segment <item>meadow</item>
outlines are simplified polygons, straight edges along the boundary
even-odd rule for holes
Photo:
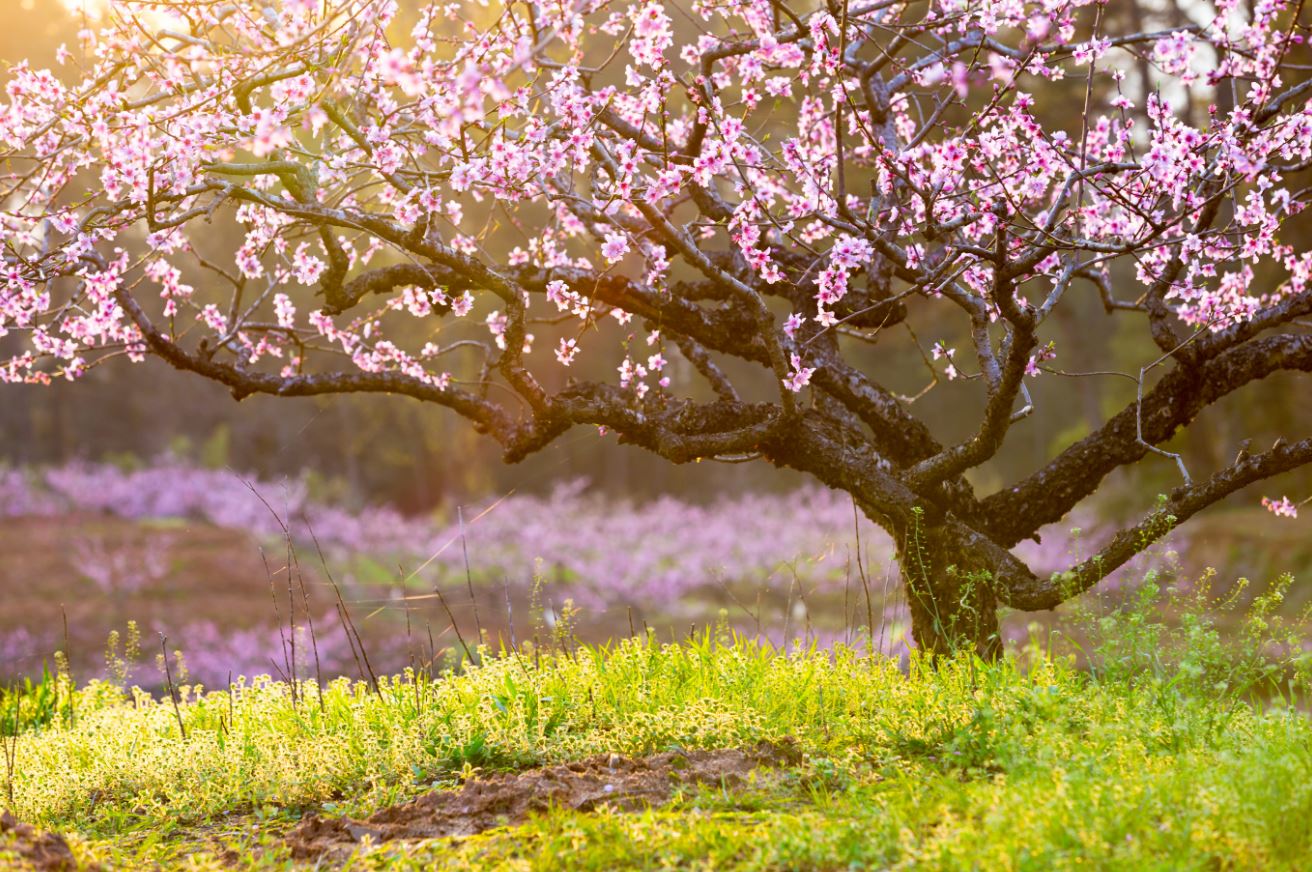
[[[751,493],[699,502],[670,498],[634,502],[600,496],[582,481],[564,482],[542,493],[506,493],[465,504],[447,503],[424,515],[404,515],[388,505],[352,503],[312,477],[267,479],[166,456],[146,462],[68,464],[46,468],[0,469],[0,545],[7,557],[0,569],[0,589],[8,606],[0,615],[0,680],[38,674],[56,649],[63,650],[78,678],[105,677],[105,642],[111,632],[126,638],[132,621],[154,651],[163,635],[170,650],[183,650],[188,675],[214,687],[232,674],[255,675],[281,660],[287,621],[319,624],[320,661],[329,674],[356,671],[337,602],[340,596],[384,671],[398,671],[413,654],[458,644],[452,626],[514,644],[516,614],[522,631],[535,607],[550,626],[568,609],[573,633],[585,642],[600,643],[646,626],[667,640],[727,619],[739,630],[783,645],[791,639],[852,642],[858,625],[871,624],[880,651],[905,657],[907,617],[887,535],[854,511],[850,498],[819,487],[791,493]],[[1102,532],[1067,524],[1022,548],[1034,566],[1054,571],[1098,540]],[[134,677],[145,686],[164,676],[146,668]],[[282,567],[295,562],[292,592]],[[1026,619],[1009,628],[1023,637]]]
[[[20,868],[487,869],[903,869],[1297,869],[1312,851],[1312,724],[1304,713],[1309,666],[1303,624],[1280,617],[1287,576],[1240,605],[1200,582],[1167,584],[1151,575],[1115,613],[1089,616],[1082,669],[1060,634],[1036,635],[995,663],[967,656],[929,661],[914,654],[901,660],[840,643],[826,649],[796,641],[788,650],[739,635],[725,624],[671,644],[641,635],[594,647],[560,631],[514,649],[460,649],[437,670],[421,666],[375,681],[238,679],[220,688],[169,684],[162,695],[100,679],[79,686],[59,673],[3,696],[5,805],[30,828],[7,823],[9,861]],[[1238,632],[1223,633],[1206,610],[1238,609]]]
[[[1181,555],[1193,549],[1240,563],[1272,560],[1225,553],[1218,536],[1159,550],[1126,574],[1044,620],[1011,613],[1004,658],[924,659],[907,644],[904,607],[885,541],[852,517],[851,504],[824,491],[808,491],[804,520],[779,512],[784,497],[761,495],[709,503],[610,503],[575,485],[417,516],[332,500],[311,480],[273,482],[167,461],[142,467],[85,464],[4,473],[7,609],[0,622],[8,687],[0,695],[3,767],[0,867],[48,869],[615,869],[829,869],[1300,868],[1312,848],[1312,723],[1308,719],[1307,601],[1290,575],[1254,582],[1192,569]],[[1097,528],[1047,536],[1031,559],[1056,566],[1100,535]],[[38,589],[24,582],[33,570],[49,581]],[[643,543],[621,554],[603,543]]]
[[[1312,26],[1302,0],[1201,3],[1091,0],[438,2],[428,0],[7,0],[0,47],[0,872],[98,870],[1303,870],[1312,865],[1312,410],[1301,378],[1312,372]]]

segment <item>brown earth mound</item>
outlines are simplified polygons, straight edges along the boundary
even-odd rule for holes
[[[76,872],[78,865],[65,839],[56,834],[39,831],[29,825],[20,822],[7,812],[0,813],[0,868],[7,869],[36,870],[34,872]]]
[[[801,758],[795,743],[778,744],[762,743],[754,748],[705,751],[669,752],[636,759],[614,755],[593,757],[582,761],[469,781],[459,790],[437,791],[383,810],[364,820],[307,816],[287,838],[294,857],[305,860],[333,853],[348,853],[367,837],[375,844],[391,841],[474,835],[490,828],[523,822],[532,814],[556,808],[588,811],[602,805],[627,811],[666,803],[678,786],[705,784],[742,785],[749,773],[761,766],[795,763]]]

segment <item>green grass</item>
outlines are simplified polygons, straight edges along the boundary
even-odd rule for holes
[[[1183,661],[1163,660],[1168,640],[1129,620],[1112,668],[1090,673],[1033,645],[991,665],[967,657],[935,665],[913,660],[909,669],[850,650],[777,652],[722,634],[670,646],[632,639],[608,648],[503,655],[461,672],[386,680],[378,693],[342,679],[318,694],[308,685],[294,704],[288,686],[260,679],[228,691],[187,690],[179,706],[185,740],[171,702],[97,683],[77,691],[73,715],[56,699],[56,713],[19,731],[12,802],[18,818],[68,834],[81,858],[111,867],[295,868],[279,838],[305,811],[359,815],[478,774],[609,753],[640,755],[671,749],[742,747],[763,740],[796,739],[803,762],[737,791],[702,788],[650,812],[556,812],[466,839],[383,847],[352,860],[352,869],[611,869],[615,868],[1238,869],[1300,868],[1312,854],[1312,721],[1289,704],[1253,706],[1211,672],[1212,663],[1234,663],[1193,623],[1171,638],[1195,638]]]

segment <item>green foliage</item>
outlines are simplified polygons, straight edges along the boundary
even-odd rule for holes
[[[1276,698],[1298,699],[1312,689],[1312,658],[1304,649],[1309,627],[1307,611],[1291,620],[1280,613],[1294,580],[1290,574],[1281,575],[1263,591],[1250,597],[1252,584],[1242,577],[1228,591],[1217,593],[1215,570],[1207,570],[1197,580],[1175,578],[1153,572],[1118,606],[1098,614],[1086,609],[1080,619],[1091,645],[1090,674],[1103,683],[1128,683],[1151,686],[1162,691],[1212,697],[1219,703]]]
[[[106,669],[110,680],[120,687],[129,686],[129,681],[141,655],[141,639],[138,624],[134,621],[127,621],[126,637],[121,637],[117,630],[112,630],[106,642],[105,657]],[[120,654],[120,640],[122,644],[122,651]]]
[[[42,679],[34,683],[30,677],[25,678],[22,684],[0,690],[0,736],[15,736],[22,732],[46,726],[54,721],[60,714],[59,679],[49,671],[48,666],[43,665]]]
[[[1100,621],[1088,672],[1034,642],[994,664],[963,656],[901,663],[840,646],[832,652],[800,647],[786,653],[718,631],[672,646],[637,638],[602,648],[574,645],[552,651],[482,652],[479,664],[431,678],[419,672],[380,681],[379,691],[343,679],[293,695],[286,685],[258,677],[222,691],[180,688],[183,739],[170,701],[98,682],[76,692],[77,718],[28,718],[19,734],[13,805],[18,817],[71,834],[80,856],[118,866],[182,863],[218,870],[235,855],[250,868],[294,868],[281,836],[305,811],[360,816],[432,789],[449,789],[476,775],[607,754],[642,755],[673,749],[744,747],[763,741],[796,740],[802,760],[775,772],[763,770],[739,788],[683,789],[668,806],[637,813],[557,810],[470,838],[378,847],[353,860],[356,869],[835,869],[1298,868],[1312,852],[1312,724],[1294,705],[1302,654],[1271,648],[1291,630],[1273,617],[1285,580],[1247,605],[1238,638],[1224,642],[1213,620],[1196,613],[1169,623],[1158,616],[1162,596],[1227,609],[1201,585],[1167,588],[1151,579],[1123,610]]]
[[[231,429],[227,423],[221,423],[213,431],[199,446],[196,459],[202,466],[208,469],[221,469],[228,466],[231,461]]]

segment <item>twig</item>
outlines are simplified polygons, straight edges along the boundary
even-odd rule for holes
[[[180,711],[177,692],[173,680],[167,652],[167,638],[162,632],[160,636],[161,644],[161,656],[166,677],[167,686],[182,740],[186,741],[187,735]]]
[[[465,641],[459,629],[458,624],[453,613],[439,588],[435,586],[434,590],[438,598],[440,603],[447,614],[457,638],[465,652],[466,657],[470,662],[474,662],[474,655],[467,643]]]
[[[852,615],[849,604],[850,600],[851,565],[850,552],[845,565],[843,607],[842,612],[843,616],[844,646],[850,646],[851,642],[851,621]]]
[[[510,639],[512,649],[517,650],[518,646],[514,624],[510,590],[508,582],[508,577],[503,574],[503,588],[507,615],[508,627],[508,632]]]
[[[797,586],[799,597],[803,607],[805,619],[804,642],[808,645],[812,643],[813,637],[811,615],[811,611],[805,591],[805,584],[798,576],[797,581]],[[792,570],[796,576],[795,566]]]
[[[275,623],[279,632],[283,661],[283,667],[280,671],[284,680],[286,680],[291,671],[288,659],[288,644],[281,618],[281,613],[279,608],[274,577],[263,547],[260,547],[260,554],[270,587],[271,600],[275,616]],[[290,685],[293,704],[295,706],[297,701],[296,696],[297,691],[295,685]]]
[[[325,711],[324,687],[319,650],[317,644],[317,635],[314,624],[307,587],[304,582],[304,578],[299,566],[299,562],[293,549],[292,554],[297,578],[300,588],[310,636],[315,664],[315,673],[318,699],[321,712]]]
[[[891,572],[891,566],[886,566],[884,576],[881,594],[880,630],[879,635],[879,650],[883,652],[887,620],[887,614],[888,592],[890,584]]]
[[[64,604],[60,605],[63,629],[65,666],[67,673],[69,690],[68,697],[68,707],[69,723],[72,727],[76,724],[75,697],[76,684],[72,673],[72,656],[67,614]],[[56,693],[58,685],[56,683]]]
[[[299,702],[300,691],[297,668],[296,655],[296,627],[294,619],[294,611],[295,605],[293,591],[292,566],[291,568],[293,546],[290,531],[285,532],[286,554],[284,569],[286,573],[286,587],[288,604],[289,671],[291,682],[293,707]]]
[[[794,572],[791,577],[785,608],[785,619],[783,633],[783,649],[787,652],[791,631],[791,624],[793,600],[793,590],[796,583],[796,573]]]
[[[468,591],[470,597],[476,628],[477,637],[481,644],[483,635],[473,584],[467,546],[467,539],[462,507],[457,506],[457,512],[459,525],[464,566]]]
[[[758,636],[760,635],[761,627],[761,618],[759,612],[759,599],[758,602],[758,612],[754,613],[736,596],[724,578],[723,575],[717,572],[716,579],[718,586],[723,590],[733,603],[743,610],[746,615],[754,620],[757,627]]]
[[[11,714],[9,729],[4,731],[0,731],[0,739],[3,743],[2,748],[5,761],[7,808],[14,808],[14,777],[16,770],[16,753],[19,728],[19,709],[21,701],[15,689],[11,686],[7,691],[4,696],[6,714]]]
[[[348,640],[348,644],[357,667],[357,672],[362,680],[367,681],[368,679],[367,673],[360,658],[354,639],[350,631],[347,618],[343,611],[342,603],[339,596],[339,601],[335,606],[335,610],[339,617],[339,621]]]
[[[323,550],[311,523],[307,516],[306,523],[307,529],[311,536],[324,573],[335,593],[338,603],[338,611],[349,639],[353,633],[370,683],[375,693],[380,694],[379,682],[367,655],[367,650],[350,614],[349,608],[346,604],[339,587],[332,575],[327,563]]]
[[[868,655],[874,657],[874,620],[870,586],[868,576],[862,558],[862,545],[859,524],[859,515],[855,497],[852,500],[855,541],[857,551],[856,558],[859,575],[861,579],[866,598],[868,650]],[[883,602],[881,602],[881,614],[883,607]]]
[[[415,691],[415,709],[417,715],[421,709],[420,689],[418,677],[419,673],[413,645],[411,618],[409,604],[405,594],[405,583],[406,575],[403,567],[398,563],[398,579],[400,583],[400,601],[405,617],[406,638],[407,644],[406,648],[411,670],[411,678]]]

